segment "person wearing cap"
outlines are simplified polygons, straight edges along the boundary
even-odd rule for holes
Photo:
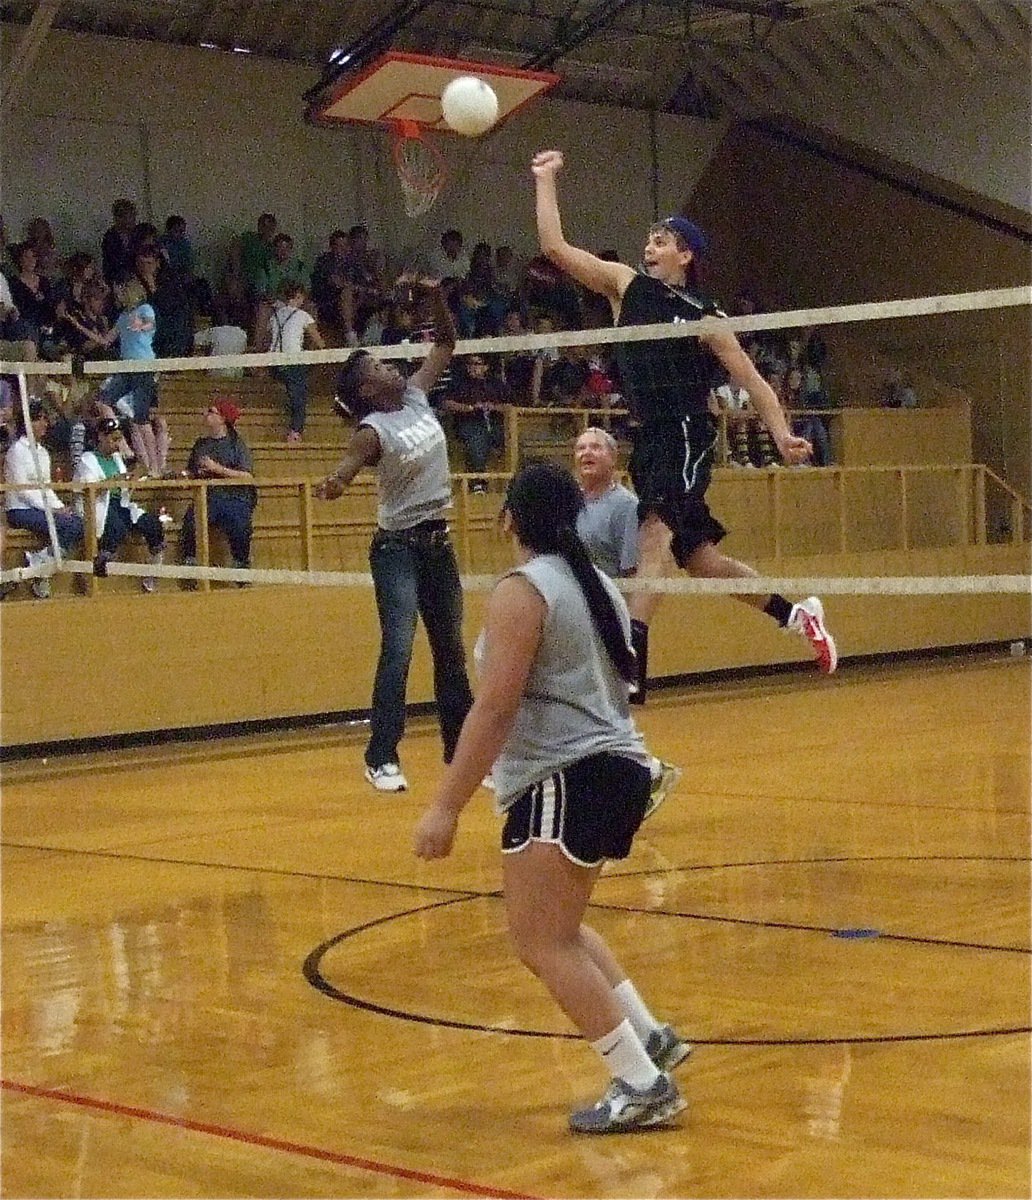
[[[94,514],[99,543],[98,563],[105,563],[114,557],[119,548],[130,534],[139,533],[147,543],[151,565],[160,565],[163,561],[165,539],[160,519],[132,500],[127,488],[102,489],[96,493]],[[96,448],[83,452],[72,479],[79,483],[97,483],[112,479],[128,479],[128,470],[119,448],[123,442],[120,424],[116,419],[108,417],[100,420],[95,427]],[[141,589],[150,594],[156,590],[156,580],[150,576],[141,578]]]
[[[404,276],[397,283],[432,298],[435,343],[419,367],[407,381],[394,365],[359,349],[347,359],[338,377],[336,407],[341,415],[359,422],[338,468],[318,484],[315,494],[326,500],[337,499],[362,469],[374,468],[378,483],[378,527],[368,552],[381,631],[381,642],[371,706],[371,736],[365,752],[365,779],[379,792],[399,792],[409,785],[399,763],[399,745],[404,732],[406,686],[418,616],[422,617],[432,655],[435,693],[446,762],[450,762],[472,700],[462,635],[462,590],[446,517],[452,501],[446,437],[427,395],[451,362],[457,334],[453,320],[438,283]]]
[[[207,493],[208,525],[224,532],[228,540],[234,567],[248,568],[250,564],[253,510],[257,502],[257,492],[253,484],[242,482],[254,480],[251,451],[235,429],[242,411],[232,400],[223,397],[214,399],[203,414],[207,433],[195,442],[188,457],[187,472],[192,478],[241,480],[240,486],[221,486],[209,488]],[[180,537],[180,549],[185,565],[196,565],[196,534],[194,506],[192,502],[184,515]]]
[[[58,543],[66,555],[83,540],[83,522],[78,513],[64,504],[49,486],[51,479],[50,454],[42,443],[49,423],[43,401],[33,400],[29,402],[29,416],[33,438],[30,442],[21,405],[15,407],[15,425],[17,436],[8,449],[5,458],[4,479],[7,484],[20,485],[6,493],[6,517],[9,528],[27,530],[48,542],[43,549],[25,552],[28,566],[44,566],[53,558],[49,546],[48,508],[53,517]],[[44,577],[31,580],[31,590],[37,599],[47,599],[50,594],[50,579]]]
[[[711,476],[717,427],[707,402],[712,388],[726,373],[734,384],[746,389],[786,464],[808,461],[813,451],[807,440],[793,435],[776,395],[745,353],[734,334],[716,328],[700,336],[617,344],[622,384],[640,423],[629,467],[639,502],[639,578],[658,578],[668,574],[671,560],[693,576],[707,578],[748,578],[757,575],[752,568],[721,553],[716,547],[727,531],[712,515],[704,498]],[[561,225],[556,178],[564,163],[561,151],[545,150],[535,156],[530,167],[535,178],[537,227],[541,249],[551,261],[580,283],[608,298],[617,326],[681,323],[725,315],[700,292],[700,261],[708,249],[705,234],[685,216],[672,216],[649,227],[641,267],[605,260],[566,242]],[[808,640],[823,673],[834,671],[837,661],[836,647],[825,626],[821,601],[813,596],[794,605],[778,594],[736,596]],[[644,701],[649,623],[659,603],[659,593],[638,592],[631,599],[632,630],[639,667],[636,700]]]

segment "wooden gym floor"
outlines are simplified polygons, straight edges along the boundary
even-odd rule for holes
[[[609,938],[656,1011],[698,1042],[678,1076],[691,1104],[678,1129],[601,1140],[567,1134],[566,1111],[605,1086],[599,1064],[507,949],[498,889],[497,824],[485,792],[468,808],[452,859],[428,865],[412,858],[410,832],[439,772],[437,737],[427,723],[410,728],[402,761],[415,786],[404,796],[380,796],[361,781],[361,728],[10,764],[3,791],[3,1195],[20,1196],[1012,1197],[1029,1195],[1029,967],[1029,671],[1027,661],[987,657],[845,669],[830,681],[805,674],[656,695],[640,718],[653,749],[686,767],[679,789],[640,834],[631,858],[602,877],[590,918]]]

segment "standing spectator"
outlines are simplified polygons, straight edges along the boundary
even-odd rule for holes
[[[241,411],[230,399],[217,398],[209,405],[203,417],[208,432],[194,443],[188,459],[187,472],[192,478],[253,480],[253,462],[250,450],[235,428]],[[221,530],[227,537],[234,567],[250,568],[253,511],[257,501],[257,491],[253,485],[241,482],[240,486],[213,487],[207,490],[208,526]],[[185,565],[196,565],[196,532],[194,507],[191,502],[183,518],[180,546]]]
[[[638,538],[637,497],[617,480],[617,441],[605,430],[593,427],[584,431],[574,442],[574,466],[585,503],[577,518],[577,532],[594,564],[612,579],[634,575],[638,560]]]
[[[157,404],[157,390],[154,372],[145,370],[109,376],[101,386],[101,399],[129,418],[131,425],[131,441],[137,459],[148,475],[161,476],[166,468],[168,441],[167,424],[153,412]],[[115,327],[119,343],[119,357],[125,361],[152,362],[156,356],[154,352],[155,316],[153,306],[147,303],[143,285],[135,279],[120,286],[116,293],[121,309]]]
[[[505,352],[498,356],[500,377],[505,384],[512,403],[525,406],[531,404],[535,374],[536,352],[530,351]],[[507,310],[503,317],[501,335],[508,337],[517,337],[525,335],[528,331],[520,310],[514,307]]]
[[[494,280],[496,289],[502,298],[507,309],[517,305],[519,301],[520,275],[519,268],[512,247],[508,245],[500,245],[495,249],[494,260]]]
[[[405,723],[405,692],[418,615],[423,619],[433,659],[434,687],[446,762],[450,761],[472,698],[466,671],[462,631],[462,592],[446,519],[452,500],[445,433],[427,401],[428,393],[450,362],[456,339],[455,327],[440,287],[423,280],[419,286],[432,294],[435,331],[433,348],[407,382],[394,365],[359,349],[349,357],[338,377],[337,406],[342,413],[359,421],[339,467],[318,485],[317,495],[326,500],[338,499],[362,468],[375,468],[379,491],[378,527],[371,544],[369,557],[381,630],[381,644],[372,699],[371,736],[365,752],[365,778],[377,791],[394,792],[408,788],[397,754]]]
[[[113,225],[105,232],[102,243],[102,273],[109,285],[124,282],[134,271],[134,259],[133,235],[137,222],[137,211],[133,202],[127,199],[119,199],[112,206]]]
[[[99,543],[99,566],[111,560],[127,537],[138,532],[147,544],[152,566],[162,564],[165,542],[163,529],[159,518],[132,501],[128,490],[120,488],[97,491],[94,514]],[[96,428],[96,449],[84,451],[72,478],[79,483],[102,482],[109,479],[128,479],[128,470],[119,449],[122,440],[119,422],[111,417],[100,421]],[[155,577],[141,577],[141,589],[150,594],[156,590]]]
[[[45,405],[35,399],[29,403],[29,417],[36,446],[33,450],[26,431],[21,405],[16,405],[15,418],[16,439],[6,452],[4,478],[6,483],[21,486],[6,493],[6,523],[12,528],[26,530],[43,539],[46,544],[42,550],[26,552],[28,566],[41,566],[51,561],[47,509],[53,515],[59,546],[66,555],[83,540],[83,523],[78,513],[66,506],[49,486],[51,479],[51,463],[50,456],[43,443],[48,427]],[[49,577],[32,580],[31,589],[35,598],[46,599],[51,593]]]
[[[452,377],[450,388],[442,403],[442,410],[452,415],[454,432],[463,447],[467,473],[478,474],[486,470],[490,456],[504,447],[505,431],[504,413],[508,405],[508,396],[504,384],[490,373],[487,360],[479,355],[470,355],[459,363]],[[473,490],[486,490],[482,481],[474,481]]]
[[[304,308],[305,288],[295,279],[287,279],[279,283],[275,302],[270,313],[267,340],[271,353],[298,354],[307,346],[314,349],[324,349],[325,345],[314,319]],[[289,416],[288,445],[300,445],[306,420],[308,367],[298,364],[271,367],[271,374],[283,384],[286,390]]]

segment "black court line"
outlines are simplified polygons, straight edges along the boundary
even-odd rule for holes
[[[0,840],[0,848],[16,849],[86,857],[97,857],[130,862],[151,863],[255,874],[298,878],[350,884],[358,884],[444,894],[466,898],[479,898],[494,894],[473,889],[377,879],[269,866],[260,866],[189,859],[116,851],[93,850],[50,846]]]
[[[322,972],[322,962],[328,952],[352,937],[400,918],[450,906],[478,897],[457,897],[415,907],[404,912],[371,920],[337,934],[315,947],[302,963],[302,975],[313,988],[329,998],[353,1008],[399,1020],[436,1027],[520,1037],[575,1041],[582,1040],[580,1033],[494,1025],[425,1014],[365,1000],[332,985]],[[784,1038],[701,1038],[687,1030],[686,1037],[696,1045],[761,1046],[790,1046],[887,1043],[922,1041],[939,1041],[1016,1035],[1032,1033],[1032,1024],[955,1031],[928,1031],[875,1035],[857,1034],[841,1036]]]

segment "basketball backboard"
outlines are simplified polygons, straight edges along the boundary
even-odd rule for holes
[[[429,130],[450,132],[442,117],[440,95],[453,79],[466,75],[478,76],[490,85],[498,97],[499,115],[496,127],[531,100],[549,90],[561,77],[550,72],[528,71],[510,67],[391,51],[332,84],[324,95],[310,105],[309,117],[317,123],[344,122],[366,124],[410,123]]]

